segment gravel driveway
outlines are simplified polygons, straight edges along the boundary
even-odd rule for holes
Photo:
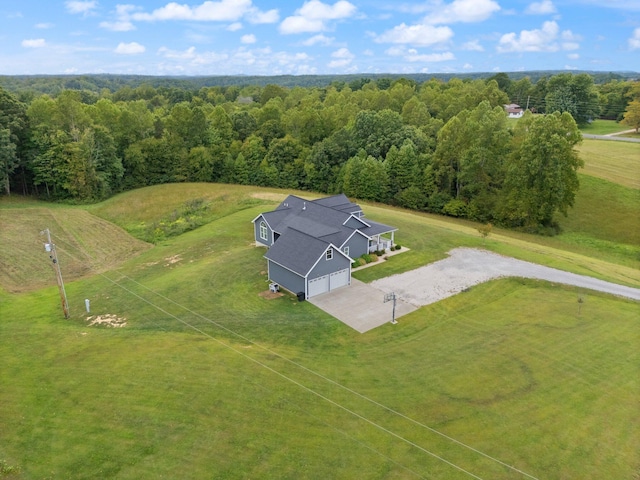
[[[371,282],[371,286],[386,293],[393,292],[404,301],[417,307],[433,303],[458,293],[470,287],[496,278],[513,277],[520,277],[544,280],[586,288],[640,301],[640,289],[623,286],[586,276],[571,273],[504,256],[484,250],[465,248],[456,248],[449,252],[450,257],[417,269]]]

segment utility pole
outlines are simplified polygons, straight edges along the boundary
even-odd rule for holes
[[[47,242],[45,245],[45,251],[49,253],[49,257],[52,261],[54,269],[56,273],[56,278],[60,294],[62,307],[65,319],[69,319],[69,309],[65,289],[59,264],[56,251],[55,244],[52,243],[49,229],[45,229],[41,234],[46,234],[47,238]]]

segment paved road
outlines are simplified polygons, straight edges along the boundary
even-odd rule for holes
[[[634,138],[617,136],[613,134],[607,135],[601,135],[585,134],[583,133],[582,135],[584,138],[605,140],[618,141],[640,143],[640,139]],[[634,131],[636,130],[631,130]]]

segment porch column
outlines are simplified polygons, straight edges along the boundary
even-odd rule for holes
[[[394,246],[395,244],[394,239],[394,235],[395,231],[392,231],[391,234],[391,245]]]

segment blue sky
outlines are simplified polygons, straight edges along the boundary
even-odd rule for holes
[[[342,0],[334,1],[308,0],[189,0],[185,3],[162,0],[22,0],[0,2],[0,74],[65,74],[98,73],[159,75],[248,75],[378,73],[504,72],[551,69],[613,71],[627,70],[640,71],[640,0]]]

